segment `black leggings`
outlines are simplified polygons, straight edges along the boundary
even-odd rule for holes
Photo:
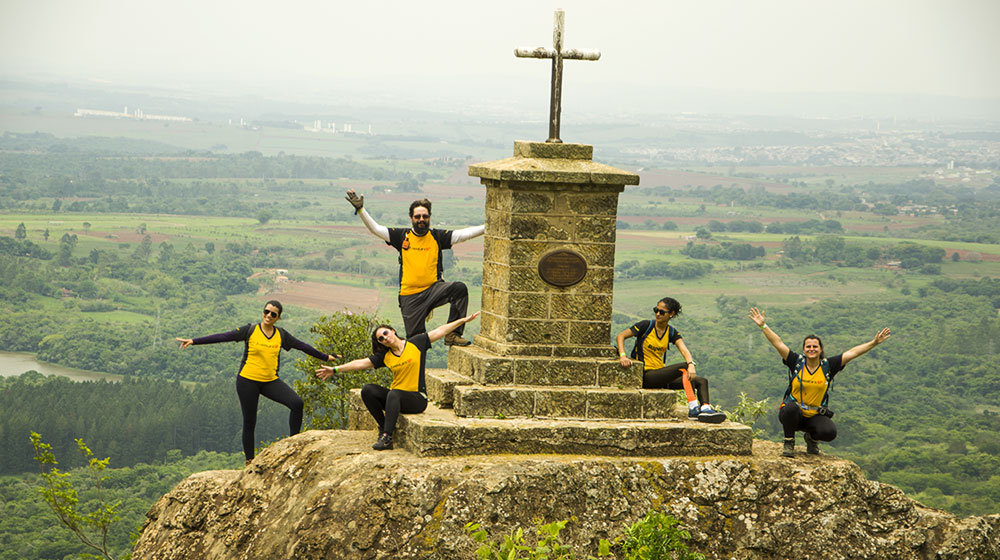
[[[779,418],[784,430],[784,438],[793,438],[796,431],[802,431],[808,433],[815,441],[833,441],[837,435],[837,429],[831,418],[820,414],[809,417],[804,417],[801,409],[795,401],[785,402],[779,411]]]
[[[421,393],[398,390],[392,390],[376,384],[367,384],[362,387],[361,396],[365,405],[378,424],[380,434],[384,433],[392,435],[400,413],[421,413],[426,409],[427,400]]]
[[[295,435],[301,430],[304,403],[291,387],[279,379],[268,382],[254,381],[238,375],[236,385],[237,392],[240,402],[243,418],[242,443],[246,459],[250,460],[254,458],[255,448],[255,429],[259,396],[263,396],[285,406],[290,409],[289,422],[289,435]]]
[[[687,375],[686,363],[678,363],[654,370],[646,370],[643,374],[643,389],[673,389],[678,390],[683,389],[683,382],[680,375]],[[701,404],[706,404],[710,403],[708,383],[707,379],[700,377],[696,375],[691,382],[694,389],[696,390],[698,399]]]

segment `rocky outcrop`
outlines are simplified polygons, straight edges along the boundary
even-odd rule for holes
[[[752,456],[730,457],[615,458],[565,455],[505,455],[419,458],[404,450],[373,452],[369,432],[311,431],[274,443],[243,471],[213,471],[194,474],[154,504],[134,554],[134,559],[473,559],[475,547],[462,531],[466,522],[479,522],[495,536],[519,527],[575,517],[563,533],[569,543],[595,551],[599,538],[613,539],[652,508],[677,516],[692,534],[692,548],[712,558],[755,559],[821,558],[938,559],[1000,558],[1000,516],[961,518],[917,504],[896,488],[867,480],[855,464],[826,455],[781,458],[776,444],[755,442]]]

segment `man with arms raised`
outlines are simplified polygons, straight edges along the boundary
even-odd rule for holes
[[[468,302],[468,290],[465,284],[460,282],[446,282],[442,280],[443,262],[442,251],[450,248],[455,244],[482,235],[485,229],[483,225],[452,231],[430,228],[431,202],[425,199],[415,201],[410,205],[409,212],[412,228],[389,228],[377,224],[363,207],[364,195],[359,196],[352,190],[347,190],[347,198],[370,232],[397,250],[400,255],[400,282],[399,303],[407,338],[426,332],[425,319],[432,309],[450,303],[448,323],[466,317]],[[466,346],[472,344],[461,336],[464,328],[464,324],[445,336],[445,345]]]

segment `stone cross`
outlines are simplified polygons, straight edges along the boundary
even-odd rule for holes
[[[578,60],[599,60],[601,55],[600,51],[591,49],[563,49],[564,10],[555,10],[554,17],[553,48],[540,47],[536,48],[515,48],[515,56],[525,58],[552,58],[552,69],[549,126],[549,137],[545,142],[552,143],[561,143],[560,131],[561,96],[563,63],[563,59]]]

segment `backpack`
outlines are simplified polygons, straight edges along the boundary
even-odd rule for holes
[[[805,369],[806,365],[806,357],[799,354],[794,373],[789,371],[788,387],[787,387],[779,408],[784,406],[784,405],[790,397],[801,407],[805,409],[809,405],[805,405],[801,401],[802,373]],[[829,393],[832,388],[833,379],[831,379],[829,362],[826,358],[822,358],[820,363],[827,385],[819,408],[821,415],[827,409]],[[800,384],[800,399],[795,399],[792,395],[792,386],[793,380],[798,377]]]

